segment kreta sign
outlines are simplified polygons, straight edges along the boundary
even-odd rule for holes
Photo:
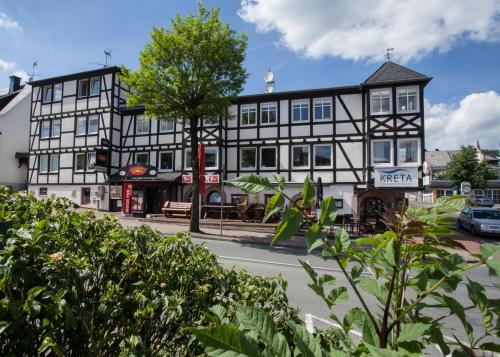
[[[415,167],[392,167],[388,168],[374,168],[374,183],[375,187],[393,187],[397,188],[402,187],[418,187],[418,169]]]

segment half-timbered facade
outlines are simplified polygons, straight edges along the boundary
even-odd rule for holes
[[[271,177],[275,173],[284,176],[287,183],[287,194],[300,200],[301,184],[308,175],[315,181],[321,177],[325,196],[333,196],[341,213],[367,219],[383,206],[397,207],[407,190],[413,191],[422,187],[421,168],[424,146],[423,90],[430,78],[391,62],[386,62],[361,85],[276,93],[240,96],[228,110],[226,117],[218,120],[202,120],[200,131],[201,142],[205,144],[206,173],[225,180],[250,173]],[[157,213],[165,200],[185,201],[190,199],[191,185],[182,183],[181,176],[190,174],[190,147],[189,128],[182,123],[145,119],[143,107],[126,108],[125,99],[128,88],[118,79],[116,67],[33,82],[30,146],[30,190],[39,195],[55,194],[66,196],[77,203],[107,210],[124,210],[121,199],[125,194],[131,196],[131,207],[126,207],[126,212]],[[221,193],[220,182],[208,184],[204,202],[212,203],[236,201],[244,193],[228,185]],[[107,150],[108,158],[105,172],[94,171],[96,150]],[[270,193],[264,193],[259,197],[252,196],[249,200],[264,203]],[[132,173],[138,165],[144,168],[139,175]]]

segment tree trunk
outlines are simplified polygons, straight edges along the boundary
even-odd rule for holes
[[[191,152],[193,181],[192,202],[190,225],[189,232],[200,232],[200,224],[199,220],[200,212],[199,189],[199,169],[198,146],[198,118],[190,118],[190,126],[191,148]]]

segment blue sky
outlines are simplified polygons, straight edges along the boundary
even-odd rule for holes
[[[482,124],[500,123],[500,44],[500,0],[463,1],[450,15],[444,15],[448,0],[444,0],[422,9],[416,0],[385,0],[376,8],[368,3],[341,1],[270,0],[264,1],[205,1],[204,6],[220,6],[222,19],[230,24],[235,31],[247,33],[249,39],[246,64],[249,75],[244,94],[263,92],[265,87],[263,77],[269,67],[275,74],[277,91],[357,84],[363,81],[383,63],[385,48],[394,47],[394,60],[434,78],[426,90],[427,113],[432,131],[430,143],[439,147],[456,146],[462,143],[475,142],[475,135],[488,137],[484,139],[486,146],[498,146],[500,131],[482,131],[481,127],[467,129],[475,133],[447,142],[438,139],[434,131],[446,130],[449,125],[457,123],[449,135],[459,136],[465,120],[464,115],[476,115],[478,111],[468,112],[471,106],[493,106],[492,113],[479,110],[484,117]],[[103,49],[112,49],[112,64],[137,68],[139,52],[148,40],[152,26],[168,27],[171,18],[178,13],[185,15],[196,11],[196,0],[150,0],[92,0],[82,1],[52,0],[39,1],[19,0],[0,0],[0,88],[8,87],[8,76],[15,71],[31,72],[31,62],[38,60],[37,79],[96,68],[91,62],[104,62]],[[405,3],[406,9],[398,9],[400,3]],[[373,9],[371,13],[363,10],[367,8]]]

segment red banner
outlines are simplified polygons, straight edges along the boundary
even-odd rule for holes
[[[131,202],[133,191],[133,187],[131,183],[124,183],[123,190],[124,190],[123,195],[122,201],[123,213],[130,213],[131,211]]]

